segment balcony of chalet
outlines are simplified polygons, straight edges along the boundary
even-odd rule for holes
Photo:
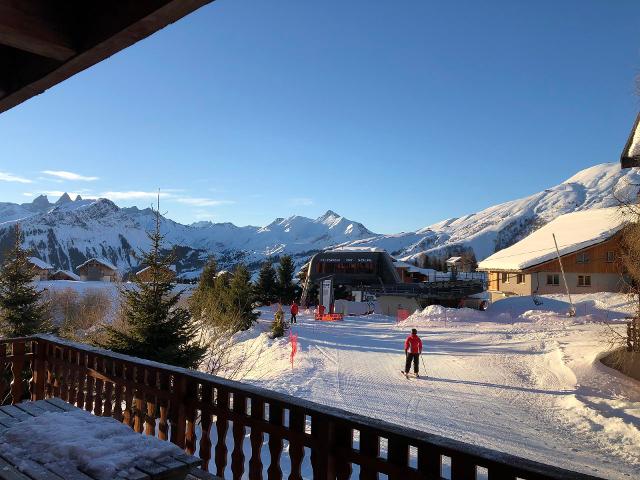
[[[175,444],[188,455],[196,455],[201,461],[200,470],[194,470],[189,478],[204,478],[205,471],[223,478],[278,479],[286,478],[293,480],[305,478],[324,479],[441,479],[590,479],[594,477],[392,424],[215,376],[131,357],[45,335],[0,340],[0,397],[6,405],[46,399],[58,399],[98,416],[112,417],[137,432]]]

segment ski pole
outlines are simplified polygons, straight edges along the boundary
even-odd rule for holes
[[[426,375],[426,367],[424,363],[424,361],[422,357],[422,352],[420,355],[421,362],[423,367],[424,375]]]

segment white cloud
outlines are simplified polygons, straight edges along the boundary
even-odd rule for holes
[[[176,201],[183,204],[200,207],[210,207],[215,206],[226,205],[236,203],[228,200],[220,200],[205,198],[184,197],[176,198]]]
[[[3,172],[0,171],[0,181],[10,182],[23,183],[25,184],[32,183],[32,180],[14,175],[9,173]]]
[[[298,198],[294,198],[290,199],[290,201],[292,205],[301,206],[309,206],[314,205],[314,200],[310,198],[302,197]]]
[[[99,196],[113,200],[124,200],[147,199],[155,199],[159,194],[161,198],[173,197],[173,195],[169,193],[165,192],[149,191],[107,191],[109,192],[104,192]]]
[[[42,173],[51,176],[66,180],[77,181],[94,181],[99,179],[99,177],[91,176],[85,176],[72,172],[64,171],[60,171],[46,170],[41,172]]]

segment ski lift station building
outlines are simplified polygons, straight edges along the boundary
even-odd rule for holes
[[[515,244],[492,255],[479,263],[478,271],[487,272],[487,288],[493,301],[513,295],[564,294],[568,289],[570,293],[589,293],[606,291],[617,292],[623,288],[622,268],[619,259],[621,231],[625,224],[624,216],[617,207],[574,212],[560,216]],[[566,286],[561,272],[560,260],[565,273]],[[557,252],[553,236],[555,235],[558,247]]]

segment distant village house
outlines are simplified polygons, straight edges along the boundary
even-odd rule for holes
[[[622,290],[623,281],[618,260],[621,232],[625,223],[618,208],[609,208],[583,211],[566,214],[557,218],[517,243],[490,256],[479,264],[478,270],[488,273],[488,290],[493,301],[510,296],[519,295],[562,294],[566,292],[553,238],[555,234],[566,279],[567,286],[570,293],[614,292]]]
[[[39,281],[48,280],[53,269],[51,265],[44,261],[36,257],[29,257],[29,260],[33,274],[33,281]]]
[[[108,262],[95,258],[93,258],[88,260],[76,268],[76,270],[82,281],[96,281],[113,282],[117,280],[117,268]]]
[[[81,280],[80,276],[70,271],[62,270],[58,270],[50,276],[51,281],[52,280],[58,280],[75,281],[79,281]]]
[[[153,273],[151,267],[146,267],[136,273],[137,278],[141,281],[147,283],[153,281]],[[171,281],[175,279],[176,275],[176,268],[173,264],[168,268],[162,268],[163,279],[169,280]]]
[[[469,273],[473,271],[474,265],[470,258],[465,257],[461,256],[456,256],[448,258],[445,263],[448,272],[453,274],[460,273]]]

